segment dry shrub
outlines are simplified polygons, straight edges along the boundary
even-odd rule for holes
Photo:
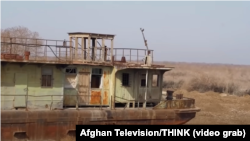
[[[237,95],[241,95],[250,94],[250,88],[249,90],[250,82],[250,66],[238,65],[211,64],[189,63],[174,63],[168,62],[166,63],[161,63],[170,67],[174,67],[174,69],[170,71],[165,73],[164,76],[163,88],[185,89],[189,91],[196,91],[203,92],[212,91],[220,93],[225,93]]]
[[[205,75],[201,75],[200,77],[196,77],[190,80],[189,85],[187,89],[189,91],[196,91],[203,92],[212,91],[220,93],[225,93],[234,94],[238,92],[239,88],[239,86],[232,82],[228,83],[226,83],[221,80],[220,79],[213,76]]]
[[[164,81],[163,83],[163,87],[169,89],[169,88],[172,89],[180,89],[182,86],[184,82],[183,80],[175,81],[169,80],[171,81]]]
[[[24,51],[30,51],[32,55],[33,54],[40,55],[43,49],[42,45],[44,44],[42,40],[39,40],[40,37],[38,32],[35,32],[30,30],[26,27],[21,26],[17,26],[15,27],[8,28],[4,29],[1,29],[1,42],[7,42],[18,43],[16,44],[11,44],[13,45],[6,44],[2,44],[1,47],[1,52],[3,53],[7,53],[23,55]]]
[[[250,95],[250,89],[248,89],[248,91],[247,89],[245,93],[249,95]]]

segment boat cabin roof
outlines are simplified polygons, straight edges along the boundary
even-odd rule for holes
[[[71,36],[75,36],[79,37],[79,36],[83,37],[87,37],[100,39],[105,38],[111,38],[112,39],[116,36],[113,34],[105,34],[99,33],[85,32],[68,32],[68,35]]]

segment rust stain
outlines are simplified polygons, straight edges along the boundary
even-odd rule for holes
[[[101,91],[91,91],[91,97],[90,104],[101,104]]]
[[[106,72],[104,70],[104,89],[109,89],[109,79],[110,78],[106,77]]]
[[[106,71],[104,71],[104,80],[106,77]]]
[[[103,100],[103,105],[108,105],[108,96],[107,91],[104,91]]]
[[[0,125],[2,126],[1,129],[1,140],[6,139],[11,139],[12,137],[12,135],[13,129]]]

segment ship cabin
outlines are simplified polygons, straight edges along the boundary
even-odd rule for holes
[[[152,107],[161,101],[162,95],[162,85],[164,72],[171,70],[171,68],[161,65],[154,64],[153,57],[153,50],[126,48],[114,48],[114,39],[115,35],[107,34],[90,33],[82,32],[68,32],[69,40],[59,40],[37,39],[10,37],[1,37],[1,110],[16,110],[20,109],[33,110],[45,109],[49,110],[94,107],[111,108],[126,107],[124,108]]]

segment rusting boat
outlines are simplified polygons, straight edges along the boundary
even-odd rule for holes
[[[185,98],[181,96],[173,97],[173,91],[168,91],[168,96],[162,100],[162,92],[163,74],[173,68],[162,65],[158,65],[153,62],[153,50],[144,49],[122,48],[113,48],[114,36],[116,35],[80,32],[68,33],[69,37],[69,41],[63,40],[29,39],[10,37],[1,37],[1,136],[1,140],[8,141],[26,139],[30,141],[49,140],[62,140],[69,134],[75,133],[75,124],[86,125],[118,125],[122,124],[133,125],[173,125],[183,124],[194,118],[196,114],[200,109],[195,106],[195,100],[190,98]],[[106,44],[108,39],[111,44]]]

